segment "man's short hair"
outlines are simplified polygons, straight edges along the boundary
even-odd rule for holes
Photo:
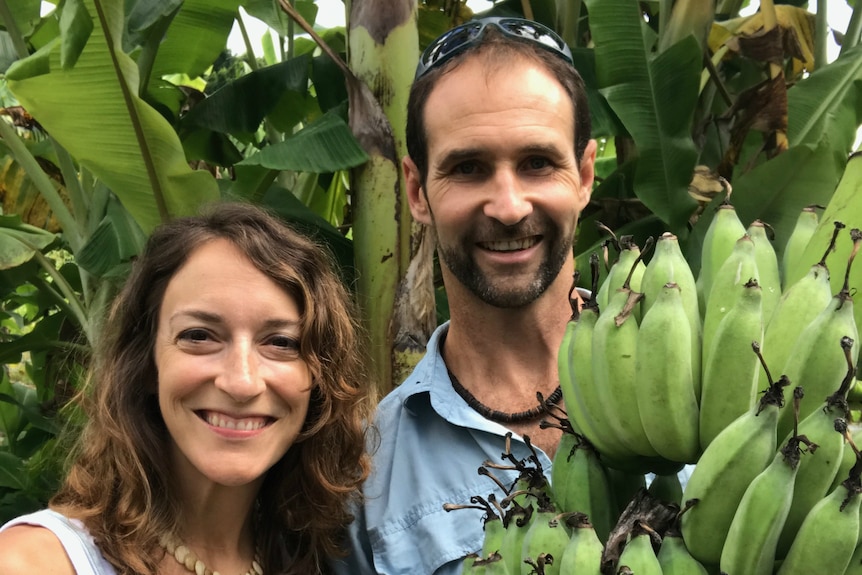
[[[575,149],[576,160],[580,162],[591,136],[591,121],[585,85],[578,71],[561,57],[537,45],[505,35],[493,27],[488,27],[480,42],[458,54],[436,68],[429,70],[412,84],[408,102],[406,133],[406,142],[409,156],[417,168],[423,188],[428,174],[428,146],[424,118],[424,109],[432,90],[443,75],[455,69],[468,58],[481,55],[499,62],[501,66],[514,57],[522,56],[541,65],[558,80],[570,98],[573,106]]]

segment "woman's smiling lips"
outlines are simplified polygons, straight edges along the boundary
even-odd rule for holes
[[[253,415],[238,417],[231,416],[222,412],[206,410],[200,410],[195,413],[211,427],[216,429],[220,432],[238,432],[247,435],[259,431],[263,429],[275,421],[275,418],[265,416]]]

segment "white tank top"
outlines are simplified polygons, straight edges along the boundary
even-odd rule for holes
[[[80,521],[68,518],[52,510],[47,509],[13,519],[0,528],[0,532],[15,525],[30,525],[44,527],[54,533],[61,543],[78,575],[116,575],[116,571],[104,558],[87,530]]]

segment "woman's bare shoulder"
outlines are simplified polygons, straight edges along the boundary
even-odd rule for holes
[[[43,573],[47,575],[75,575],[75,571],[68,556],[58,538],[49,530],[43,527],[27,525],[15,525],[0,534],[0,574],[5,575],[31,575],[35,573]]]

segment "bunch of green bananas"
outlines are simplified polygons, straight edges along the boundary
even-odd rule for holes
[[[849,272],[862,241],[860,229],[849,231],[853,247],[845,266],[843,287],[833,295],[826,260],[846,228],[836,221],[830,244],[804,277],[787,284],[787,266],[800,261],[819,222],[814,206],[803,210],[779,260],[770,242],[768,227],[758,220],[745,227],[728,201],[719,207],[702,244],[700,272],[694,275],[674,235],[667,233],[639,248],[628,238],[622,239],[620,257],[600,284],[598,254],[590,258],[593,297],[579,305],[576,301],[559,351],[558,366],[565,409],[549,406],[547,424],[564,430],[547,484],[529,463],[508,458],[506,466],[520,471],[517,485],[496,484],[504,492],[494,520],[486,521],[486,544],[481,553],[466,560],[464,573],[555,574],[720,574],[729,575],[862,574],[861,484],[862,459],[853,441],[862,439],[862,427],[851,420],[846,396],[857,386],[855,367],[860,358]],[[631,506],[645,492],[659,508],[673,510],[674,521],[653,521],[657,515]],[[688,464],[689,478],[681,483],[676,473]]]

